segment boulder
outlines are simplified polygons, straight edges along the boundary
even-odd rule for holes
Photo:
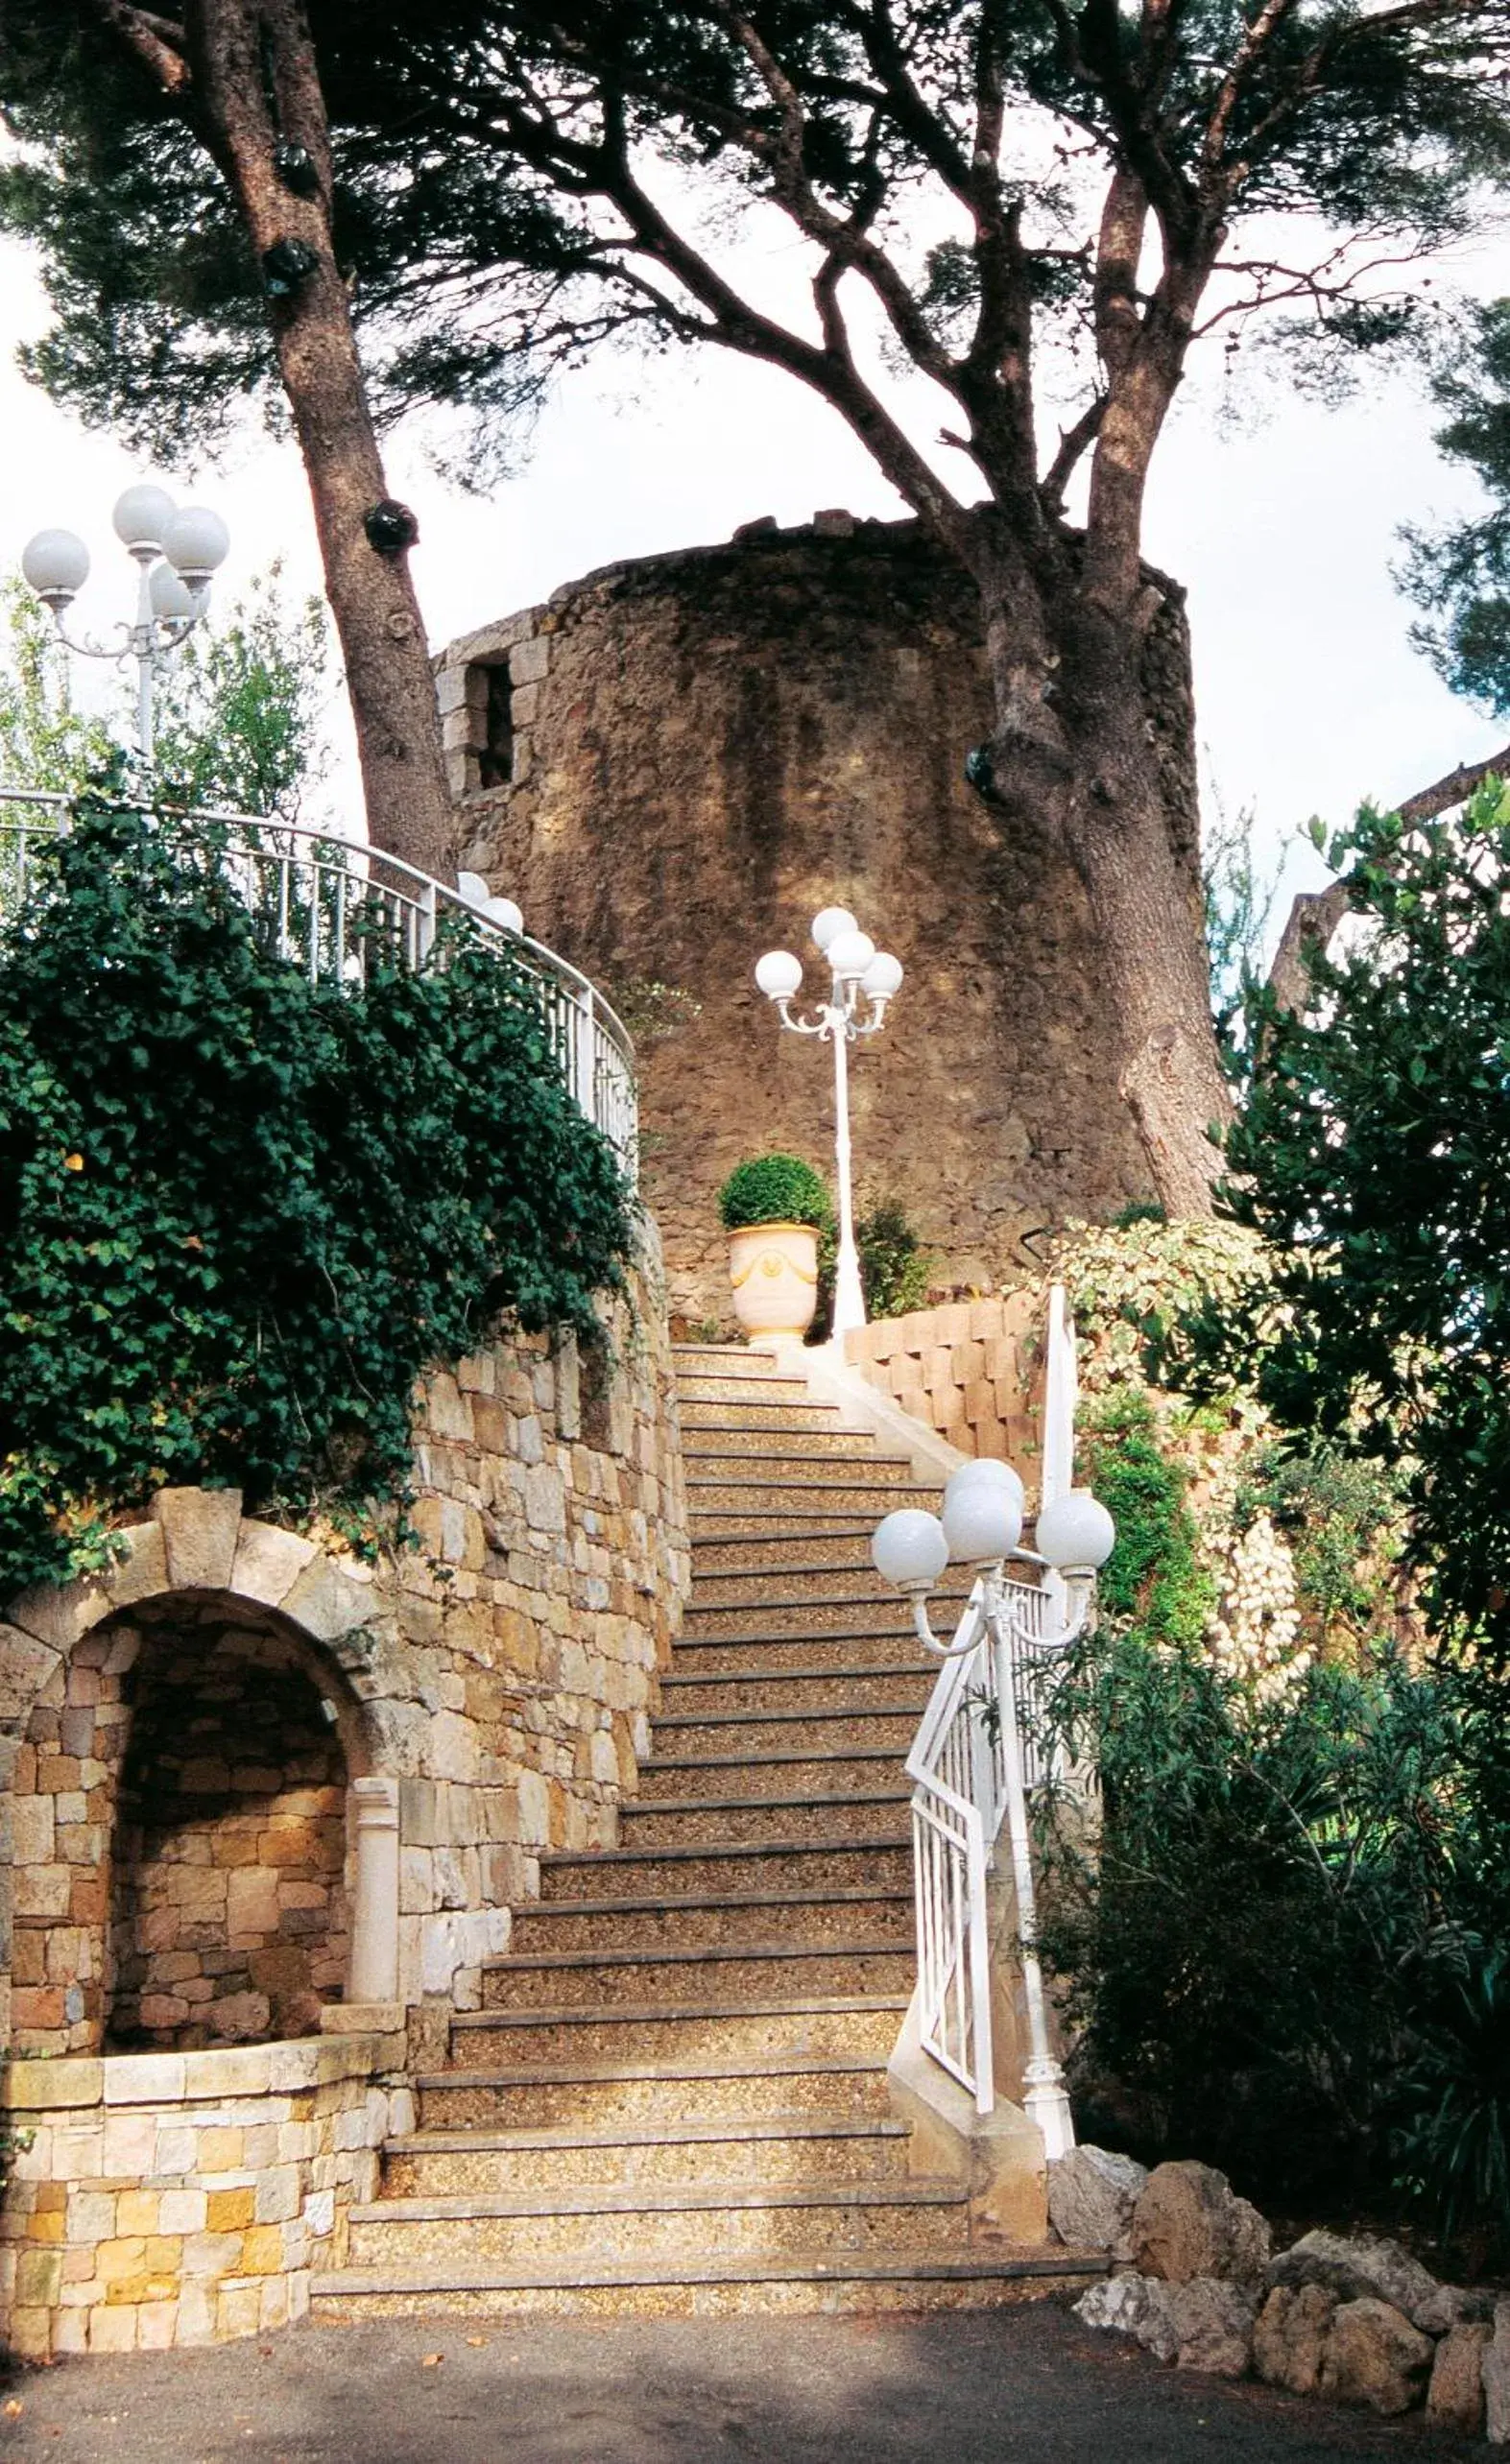
[[[1168,2309],[1168,2289],[1163,2283],[1133,2272],[1098,2282],[1074,2306],[1075,2314],[1091,2328],[1130,2335],[1161,2360],[1173,2360],[1180,2345]]]
[[[1442,2334],[1462,2319],[1484,2314],[1483,2297],[1440,2283],[1396,2240],[1371,2237],[1349,2238],[1321,2229],[1306,2235],[1289,2249],[1270,2260],[1264,2274],[1268,2285],[1324,2285],[1346,2302],[1372,2296],[1401,2310],[1415,2327],[1430,2334]]]
[[[1408,2410],[1423,2393],[1435,2352],[1431,2338],[1415,2328],[1401,2310],[1383,2300],[1367,2296],[1341,2303],[1333,2315],[1323,2356],[1319,2392],[1333,2401],[1368,2406],[1380,2415],[1393,2416]]]
[[[1132,2256],[1139,2271],[1175,2284],[1207,2277],[1227,2277],[1247,2285],[1262,2279],[1271,2249],[1269,2225],[1250,2203],[1234,2195],[1223,2174],[1193,2160],[1162,2164],[1149,2176],[1137,2201],[1131,2229]]]
[[[1510,2298],[1500,2298],[1495,2306],[1492,2334],[1483,2354],[1482,2383],[1486,2410],[1485,2432],[1490,2443],[1510,2444]]]
[[[1116,2258],[1131,2257],[1130,2229],[1135,2205],[1148,2178],[1147,2169],[1129,2157],[1089,2145],[1079,2146],[1049,2165],[1047,2178],[1048,2215],[1053,2228],[1067,2245],[1081,2249],[1106,2248]]]
[[[1339,2300],[1336,2294],[1320,2285],[1279,2285],[1268,2291],[1254,2330],[1254,2365],[1260,2380],[1298,2395],[1312,2396],[1319,2386],[1326,2340]]]
[[[1175,2358],[1179,2367],[1237,2380],[1246,2375],[1252,2356],[1255,2320],[1254,2303],[1237,2285],[1216,2278],[1199,2278],[1163,2288],[1163,2310],[1176,2342]]]
[[[1438,2427],[1476,2436],[1483,2427],[1485,2407],[1483,2382],[1484,2357],[1492,2336],[1492,2329],[1482,2322],[1465,2322],[1451,2328],[1437,2345],[1426,2399],[1426,2418]]]

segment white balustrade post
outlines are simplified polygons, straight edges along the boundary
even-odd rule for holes
[[[991,1614],[995,1656],[995,1687],[1005,1754],[1006,1809],[1014,1873],[1024,1996],[1027,2007],[1030,2055],[1023,2068],[1023,2110],[1040,2128],[1049,2162],[1068,2153],[1075,2145],[1073,2119],[1060,2064],[1051,2054],[1041,1966],[1036,1950],[1036,1897],[1011,1641],[998,1575],[991,1584]]]
[[[393,2003],[398,1995],[399,1840],[398,1782],[390,1777],[371,1776],[356,1779],[351,1785],[355,1836],[355,1869],[348,1998],[353,2003]]]

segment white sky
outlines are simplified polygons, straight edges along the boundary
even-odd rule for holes
[[[1220,432],[1209,385],[1198,382],[1178,411],[1156,468],[1147,527],[1148,557],[1187,584],[1195,651],[1199,731],[1210,777],[1227,809],[1254,806],[1260,850],[1276,855],[1313,811],[1341,822],[1363,796],[1399,797],[1502,742],[1504,733],[1451,698],[1406,641],[1409,611],[1388,579],[1397,526],[1467,505],[1472,493],[1433,452],[1429,407],[1402,381],[1331,411],[1276,391],[1264,422],[1234,436]],[[631,365],[612,359],[570,381],[549,408],[516,476],[482,502],[442,485],[413,437],[388,447],[389,484],[420,516],[414,569],[432,645],[535,600],[591,567],[621,558],[727,538],[736,524],[767,513],[790,524],[827,505],[891,517],[903,510],[836,416],[778,373],[711,356]],[[128,610],[133,576],[108,527],[111,502],[140,466],[108,438],[84,432],[16,373],[14,345],[45,323],[45,302],[30,260],[11,243],[0,244],[0,428],[7,477],[0,508],[0,569],[12,569],[33,530],[59,521],[85,536],[95,565],[75,618],[98,632]],[[228,597],[277,552],[297,588],[320,586],[308,499],[296,448],[249,429],[228,466],[199,474],[191,492],[227,514],[234,544],[218,591]],[[1479,259],[1474,288],[1510,291],[1510,251]],[[1306,854],[1291,858],[1291,881],[1313,877]]]

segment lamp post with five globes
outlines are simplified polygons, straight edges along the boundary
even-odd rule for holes
[[[210,579],[229,550],[228,533],[220,515],[204,508],[178,508],[164,490],[148,482],[128,488],[112,510],[116,535],[139,569],[135,622],[119,626],[124,638],[113,646],[72,636],[64,629],[63,616],[88,576],[90,561],[86,545],[71,532],[52,527],[33,536],[22,554],[22,570],[27,583],[52,613],[60,637],[76,656],[136,660],[138,747],[144,760],[151,760],[154,749],[154,687],[157,663],[185,638],[207,612]]]
[[[762,956],[755,971],[756,987],[778,1007],[783,1028],[832,1041],[834,1056],[836,1125],[835,1146],[839,1217],[832,1333],[837,1338],[866,1324],[866,1310],[852,1216],[848,1077],[849,1042],[881,1030],[889,1001],[900,987],[904,971],[895,956],[879,951],[850,912],[837,906],[823,909],[811,924],[813,942],[829,965],[832,980],[829,999],[819,1004],[815,1018],[794,1017],[790,1008],[803,984],[802,963],[790,952],[776,949]],[[861,996],[870,1004],[868,1015],[860,1016]]]

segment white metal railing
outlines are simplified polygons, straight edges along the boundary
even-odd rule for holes
[[[1082,1627],[1089,1592],[1071,1602],[1064,1579],[1029,1551],[1018,1551],[1019,1574],[984,1575],[974,1584],[906,1760],[912,1799],[920,2024],[923,2047],[973,2096],[978,2113],[989,2114],[995,2105],[990,1914],[987,1888],[1004,1818],[1014,1832],[1015,1859],[1026,1854],[1026,1795],[1061,1771],[1045,1767],[1040,1716],[1054,1665]],[[1043,1502],[1070,1486],[1075,1396],[1074,1337],[1061,1288],[1050,1295],[1043,1443]],[[1023,1962],[1032,1994],[1042,1995],[1030,1944]]]
[[[633,1044],[621,1021],[589,979],[545,945],[508,929],[448,887],[392,854],[305,825],[225,812],[196,811],[162,818],[215,826],[213,841],[196,835],[193,849],[231,881],[255,920],[269,949],[305,970],[311,980],[360,986],[375,964],[418,969],[432,957],[442,918],[456,918],[486,945],[507,954],[536,989],[551,1052],[577,1105],[613,1144],[632,1179],[637,1168],[637,1114]],[[31,790],[0,787],[0,917],[12,912],[25,895],[37,849],[69,829],[73,799]]]

